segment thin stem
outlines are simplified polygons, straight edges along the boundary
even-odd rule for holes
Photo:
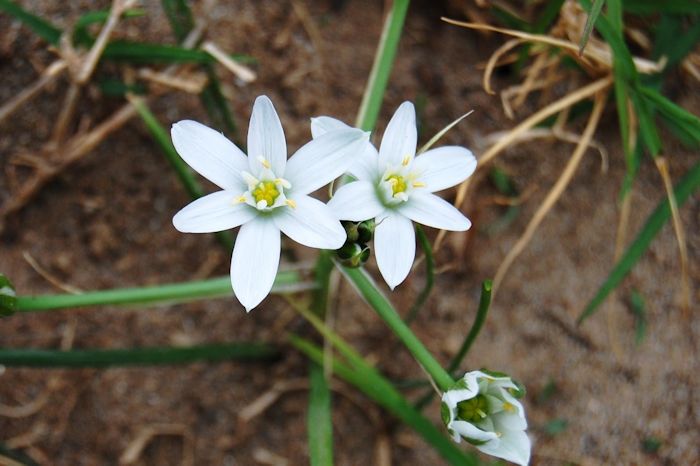
[[[17,312],[46,311],[69,308],[105,305],[134,305],[164,303],[174,303],[228,296],[232,293],[230,277],[226,276],[206,280],[155,286],[127,288],[88,292],[83,294],[61,294],[57,295],[17,296],[16,308]],[[314,288],[314,285],[305,285],[301,283],[298,271],[283,271],[278,273],[272,292],[283,292]]]
[[[376,123],[383,98],[396,54],[410,0],[394,0],[392,7],[385,20],[373,66],[367,84],[356,122],[356,126],[367,131],[372,131]]]
[[[386,323],[408,349],[415,358],[432,378],[441,390],[445,391],[454,385],[454,381],[404,322],[388,300],[377,288],[365,271],[360,268],[348,268],[338,265],[343,274],[354,284],[358,292]]]
[[[461,347],[449,365],[447,370],[451,374],[458,368],[467,354],[479,334],[487,316],[490,307],[492,292],[492,280],[485,280],[482,284],[480,301],[475,319],[470,330]]]

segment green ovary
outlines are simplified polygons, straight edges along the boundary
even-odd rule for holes
[[[267,204],[268,207],[272,206],[277,198],[280,194],[276,184],[272,181],[261,181],[255,188],[251,193],[256,203],[256,204],[264,200]]]
[[[486,398],[482,395],[477,395],[476,397],[457,403],[457,418],[473,423],[480,421],[486,417],[488,413],[488,404]]]
[[[392,188],[392,195],[395,196],[400,193],[405,192],[407,188],[407,183],[403,176],[399,175],[389,175],[385,180],[391,184]]]

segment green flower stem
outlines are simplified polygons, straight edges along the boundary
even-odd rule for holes
[[[378,289],[364,270],[360,268],[353,269],[337,265],[346,277],[353,283],[360,294],[385,322],[409,350],[416,359],[434,380],[440,390],[445,391],[454,385],[454,381],[449,374],[436,360],[404,322],[388,300]]]
[[[42,295],[36,296],[17,296],[16,311],[21,312],[48,311],[67,308],[107,305],[137,305],[161,303],[175,303],[219,297],[228,297],[232,294],[230,277],[226,276],[206,280],[153,286],[116,289],[89,292],[81,294]],[[314,288],[316,285],[307,285],[300,282],[298,271],[283,271],[278,273],[272,291],[278,293],[303,290]]]
[[[187,347],[151,347],[127,349],[96,349],[63,351],[59,350],[27,349],[0,349],[0,365],[18,367],[53,368],[61,367],[76,368],[88,367],[101,368],[112,366],[168,365],[177,364],[183,364],[199,361],[214,361],[231,360],[248,361],[271,360],[279,357],[279,350],[274,346],[263,343],[227,343],[223,344],[211,344]]]
[[[491,301],[492,291],[492,280],[487,280],[482,283],[481,294],[479,305],[475,319],[469,332],[457,354],[454,357],[447,369],[451,375],[460,365],[479,334],[487,316]]]
[[[384,94],[393,65],[410,0],[394,0],[392,7],[385,21],[374,62],[367,84],[356,122],[356,126],[367,131],[373,130],[376,124]]]

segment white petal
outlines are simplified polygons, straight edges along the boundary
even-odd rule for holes
[[[399,212],[417,223],[440,229],[454,231],[463,231],[468,230],[471,226],[471,222],[457,209],[449,203],[441,198],[433,194],[425,192],[423,193],[414,191],[406,202],[399,206]]]
[[[352,164],[348,170],[350,174],[359,180],[364,181],[368,181],[373,183],[377,183],[382,174],[379,171],[379,158],[377,150],[371,142],[367,141],[363,149],[358,152],[355,156]]]
[[[377,264],[382,275],[386,282],[392,290],[405,279],[410,271],[415,255],[415,234],[412,223],[409,219],[397,213],[393,212],[382,218],[378,218],[374,239]]]
[[[270,163],[272,171],[279,177],[284,176],[287,154],[286,141],[281,123],[272,103],[267,96],[259,96],[255,101],[252,111],[248,133],[248,160],[250,171],[256,177],[263,167],[260,158],[266,159]]]
[[[498,435],[493,432],[487,432],[480,429],[468,422],[456,420],[452,422],[449,427],[466,439],[473,440],[480,442],[490,442],[498,439]]]
[[[446,146],[427,151],[415,158],[413,166],[414,170],[418,171],[420,181],[426,184],[426,189],[431,192],[439,191],[456,185],[467,179],[475,171],[477,163],[476,159],[468,149],[458,146]]]
[[[529,463],[531,448],[531,444],[527,434],[523,431],[504,431],[498,442],[489,442],[476,448],[485,453],[520,465],[525,466]]]
[[[173,224],[180,232],[195,233],[201,233],[216,232],[234,228],[251,220],[257,215],[257,211],[246,204],[234,202],[240,196],[240,192],[224,191],[219,191],[200,198],[192,202],[179,211],[173,218]]]
[[[305,195],[293,196],[296,207],[285,207],[276,209],[280,212],[273,216],[274,223],[280,230],[295,241],[306,246],[321,249],[339,249],[346,240],[346,232],[329,207],[320,201]]]
[[[451,389],[443,394],[442,401],[452,410],[456,409],[458,403],[472,398],[478,394],[478,391],[474,391],[466,389]]]
[[[307,194],[320,188],[347,171],[356,155],[363,147],[368,138],[366,133],[357,129],[348,129],[332,131],[320,136],[301,147],[289,160],[284,176],[291,184],[295,193]]]
[[[416,153],[417,135],[415,111],[412,102],[404,102],[397,110],[394,114],[387,127],[380,146],[379,155],[382,171],[388,166],[396,166],[401,164],[407,156],[411,161]]]
[[[503,411],[490,415],[494,423],[494,428],[499,431],[508,430],[525,430],[527,427],[527,423],[524,417],[519,416],[516,412]]]
[[[231,278],[234,294],[248,312],[262,301],[270,292],[278,269],[280,256],[280,231],[269,218],[258,217],[242,226],[238,234],[234,247],[231,266]]]
[[[311,126],[312,138],[316,138],[330,131],[341,129],[350,129],[351,127],[341,121],[334,118],[325,116],[311,118]]]
[[[243,188],[240,172],[247,169],[248,165],[245,154],[222,134],[215,130],[192,120],[184,120],[174,124],[171,129],[172,142],[178,153],[185,162],[200,174],[223,189],[239,190]]]
[[[374,218],[380,215],[385,209],[377,197],[375,186],[369,182],[365,181],[357,181],[346,184],[339,188],[331,199],[328,204],[334,216],[341,220],[362,221]]]

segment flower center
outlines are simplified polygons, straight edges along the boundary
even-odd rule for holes
[[[385,180],[391,185],[392,192],[392,196],[395,197],[400,193],[404,193],[408,186],[406,179],[402,176],[397,174],[393,174],[388,176]]]
[[[256,204],[256,205],[262,201],[265,201],[267,206],[272,206],[280,194],[280,191],[274,181],[260,181],[257,185],[251,192],[251,194]]]
[[[486,397],[482,395],[478,395],[473,398],[459,402],[457,405],[458,418],[473,423],[477,422],[487,417],[488,409],[488,403]]]

